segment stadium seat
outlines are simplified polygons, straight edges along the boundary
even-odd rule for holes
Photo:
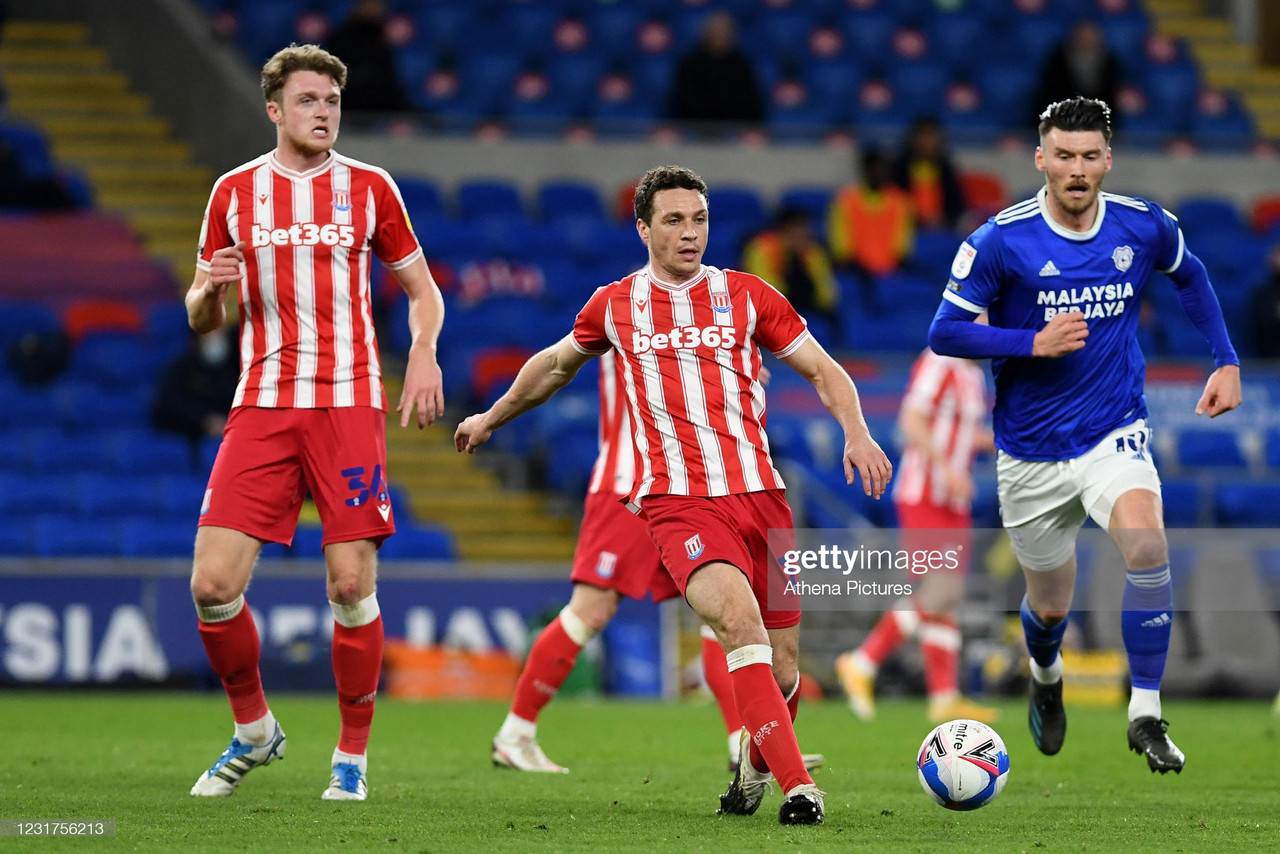
[[[765,226],[769,220],[764,204],[757,190],[750,187],[726,184],[712,189],[708,201],[708,210],[717,228],[738,226],[755,229]]]
[[[161,474],[159,479],[161,492],[163,496],[163,507],[168,519],[180,524],[188,524],[194,527],[198,519],[207,487],[207,477],[188,473]]]
[[[55,332],[61,328],[61,322],[56,312],[45,303],[4,299],[0,299],[0,356],[7,356],[12,345],[25,335],[33,333],[40,334]]]
[[[72,477],[72,489],[76,497],[78,515],[87,519],[163,514],[165,510],[164,499],[159,480],[150,474],[126,475],[98,473],[86,473]]]
[[[1205,151],[1247,149],[1256,139],[1256,129],[1249,112],[1234,95],[1215,91],[1201,92],[1191,119],[1191,136],[1196,146]]]
[[[460,183],[456,191],[457,211],[460,218],[472,220],[497,216],[507,216],[521,219],[525,213],[520,191],[516,186],[506,181],[474,179]]]
[[[305,0],[254,0],[254,2],[240,4],[237,10],[237,39],[242,50],[252,66],[257,68],[279,48],[295,41],[295,24],[306,10]]]
[[[173,434],[168,434],[151,431],[132,431],[119,433],[108,450],[111,464],[116,472],[127,474],[188,473],[194,470],[193,449],[186,439]]]
[[[32,554],[35,547],[34,524],[30,519],[0,515],[0,556],[10,557],[25,556]]]
[[[990,24],[979,15],[968,11],[960,11],[948,14],[939,13],[931,16],[925,27],[925,33],[930,45],[932,57],[946,65],[952,75],[968,77],[975,70],[982,65],[985,55],[981,47],[990,37]]]
[[[547,222],[558,222],[565,218],[588,217],[603,221],[607,219],[601,199],[595,187],[583,181],[573,180],[548,181],[537,189],[538,208],[543,220]]]
[[[416,225],[418,218],[444,216],[447,212],[444,198],[437,184],[433,180],[419,176],[402,175],[394,177],[407,210]]]
[[[146,317],[140,308],[132,303],[109,299],[78,300],[67,308],[63,315],[63,326],[72,341],[77,343],[90,332],[114,332],[128,334],[142,334],[146,327]]]
[[[1280,527],[1280,483],[1272,482],[1231,481],[1218,483],[1214,488],[1214,516],[1217,524],[1232,527]]]
[[[945,63],[929,60],[898,62],[888,72],[887,79],[899,103],[899,107],[912,119],[923,117],[936,117],[942,111],[950,79],[950,73]]]
[[[153,384],[164,364],[163,360],[157,357],[156,349],[144,334],[137,332],[91,331],[81,335],[72,353],[70,371],[72,377],[97,383],[104,388],[116,389],[139,384]]]
[[[33,475],[8,471],[0,473],[0,518],[28,518],[43,514],[64,515],[75,514],[77,507],[76,495],[67,478]]]
[[[850,54],[866,63],[867,69],[873,73],[886,71],[891,60],[887,46],[891,43],[894,33],[899,27],[899,22],[893,14],[885,10],[872,8],[867,10],[851,10],[840,17],[841,31]]]
[[[1234,431],[1222,429],[1183,428],[1177,438],[1177,449],[1179,463],[1184,467],[1218,467],[1241,468],[1247,467],[1248,462],[1241,448],[1241,443]]]
[[[962,170],[958,176],[965,199],[966,208],[976,216],[984,220],[994,215],[1010,205],[1012,201],[1003,179],[998,174],[974,170]]]
[[[1032,103],[1035,91],[1035,78],[1016,62],[992,60],[976,70],[972,81],[980,92],[987,110],[1003,126],[1015,130],[1032,129],[1038,107]]]
[[[54,177],[56,170],[50,151],[48,140],[43,132],[32,126],[5,121],[0,123],[0,142],[11,149],[18,166],[24,175],[33,180],[46,180]]]
[[[1256,235],[1275,237],[1271,234],[1280,223],[1280,194],[1266,194],[1256,198],[1250,208],[1249,224]]]
[[[288,557],[295,559],[307,559],[320,560],[324,558],[324,554],[322,546],[323,536],[323,529],[318,525],[311,525],[299,524],[295,529],[293,539],[288,549]]]
[[[379,560],[445,561],[455,560],[459,557],[454,536],[447,529],[401,519],[397,524],[397,533],[385,540],[379,551]]]
[[[36,555],[43,557],[71,557],[114,556],[120,551],[118,534],[114,523],[106,520],[89,521],[79,518],[61,515],[42,515],[35,518]]]
[[[1248,229],[1240,210],[1234,201],[1227,197],[1207,196],[1190,196],[1183,199],[1177,207],[1176,213],[1182,230],[1189,240],[1205,232],[1228,230],[1244,234]]]
[[[152,516],[135,516],[120,519],[117,524],[120,544],[120,556],[128,558],[175,558],[191,559],[194,550],[195,523],[182,524],[166,518],[156,518]]]
[[[1163,520],[1167,528],[1197,527],[1205,516],[1202,498],[1202,493],[1199,483],[1193,479],[1184,479],[1162,478],[1161,488],[1163,505]]]

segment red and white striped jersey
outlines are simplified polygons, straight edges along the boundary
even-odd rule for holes
[[[576,318],[572,341],[583,354],[600,355],[614,348],[621,363],[622,388],[633,423],[638,471],[629,496],[632,503],[649,494],[715,496],[784,488],[783,480],[772,464],[764,428],[766,418],[764,389],[759,380],[763,347],[783,358],[796,350],[809,336],[803,320],[781,294],[757,276],[705,266],[698,277],[677,287],[660,281],[647,268],[597,290]]]
[[[599,368],[599,397],[600,409],[598,433],[599,449],[588,488],[588,494],[603,492],[621,496],[628,495],[634,485],[636,468],[634,436],[628,411],[622,362],[612,348],[601,357]]]
[[[270,152],[222,176],[215,185],[203,220],[197,266],[207,272],[214,250],[245,242],[246,273],[239,286],[241,378],[232,405],[274,408],[386,407],[370,297],[371,251],[389,270],[403,269],[423,253],[410,226],[398,189],[386,171],[335,153],[323,165],[301,173],[285,168]]]
[[[987,414],[985,381],[982,369],[970,360],[938,355],[927,349],[914,362],[902,405],[925,414],[928,418],[932,446],[942,451],[951,466],[969,468],[976,453],[976,442]],[[927,504],[966,513],[970,508],[967,502],[948,501],[946,493],[946,473],[941,465],[929,463],[920,448],[908,445],[895,475],[894,501],[901,504]]]

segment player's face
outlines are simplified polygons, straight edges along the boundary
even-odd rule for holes
[[[648,247],[651,267],[660,279],[676,285],[688,280],[699,272],[707,242],[709,225],[706,198],[696,190],[668,189],[655,193],[651,222],[638,221],[637,227],[641,237]]]
[[[1096,204],[1105,173],[1111,168],[1111,154],[1102,131],[1066,131],[1055,128],[1047,132],[1036,152],[1036,167],[1046,174],[1047,192],[1051,212],[1059,212],[1076,219],[1090,212]]]
[[[311,71],[296,71],[289,76],[280,93],[279,102],[269,102],[267,108],[270,118],[278,126],[278,142],[281,149],[288,148],[306,159],[327,153],[333,146],[338,134],[341,113],[340,100],[340,89],[335,81],[327,75]]]

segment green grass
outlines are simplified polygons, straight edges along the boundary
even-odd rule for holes
[[[230,734],[230,716],[224,699],[210,695],[43,693],[0,693],[5,759],[0,771],[0,818],[111,818],[117,822],[117,837],[109,840],[0,839],[4,851],[104,850],[399,851],[845,851],[1010,851],[1059,852],[1276,850],[1280,845],[1278,723],[1259,702],[1166,702],[1171,734],[1190,759],[1183,775],[1151,775],[1140,757],[1126,751],[1124,710],[1071,708],[1067,745],[1058,757],[1042,757],[1032,747],[1020,702],[1006,702],[1000,730],[1012,756],[1008,786],[994,803],[973,813],[951,813],[933,804],[919,788],[912,760],[928,728],[918,702],[884,703],[875,724],[860,724],[837,702],[803,706],[797,727],[805,750],[825,752],[828,764],[814,778],[827,793],[827,824],[812,828],[782,828],[776,822],[777,793],[752,817],[717,817],[717,795],[726,785],[724,737],[713,705],[560,700],[544,712],[539,740],[552,758],[573,768],[569,776],[525,775],[490,767],[487,746],[506,709],[494,703],[413,704],[379,700],[371,754],[371,799],[363,804],[321,802],[336,731],[336,710],[330,697],[276,694],[271,705],[290,736],[286,761],[253,772],[232,799],[198,800],[186,794],[196,775],[214,759]]]

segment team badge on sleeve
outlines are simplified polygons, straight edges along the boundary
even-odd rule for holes
[[[951,270],[952,278],[959,280],[967,277],[971,271],[973,262],[976,256],[976,249],[966,241],[961,244],[952,263]]]
[[[1123,272],[1127,271],[1130,267],[1134,258],[1134,251],[1129,245],[1124,245],[1115,248],[1112,255],[1112,259],[1118,271]]]

